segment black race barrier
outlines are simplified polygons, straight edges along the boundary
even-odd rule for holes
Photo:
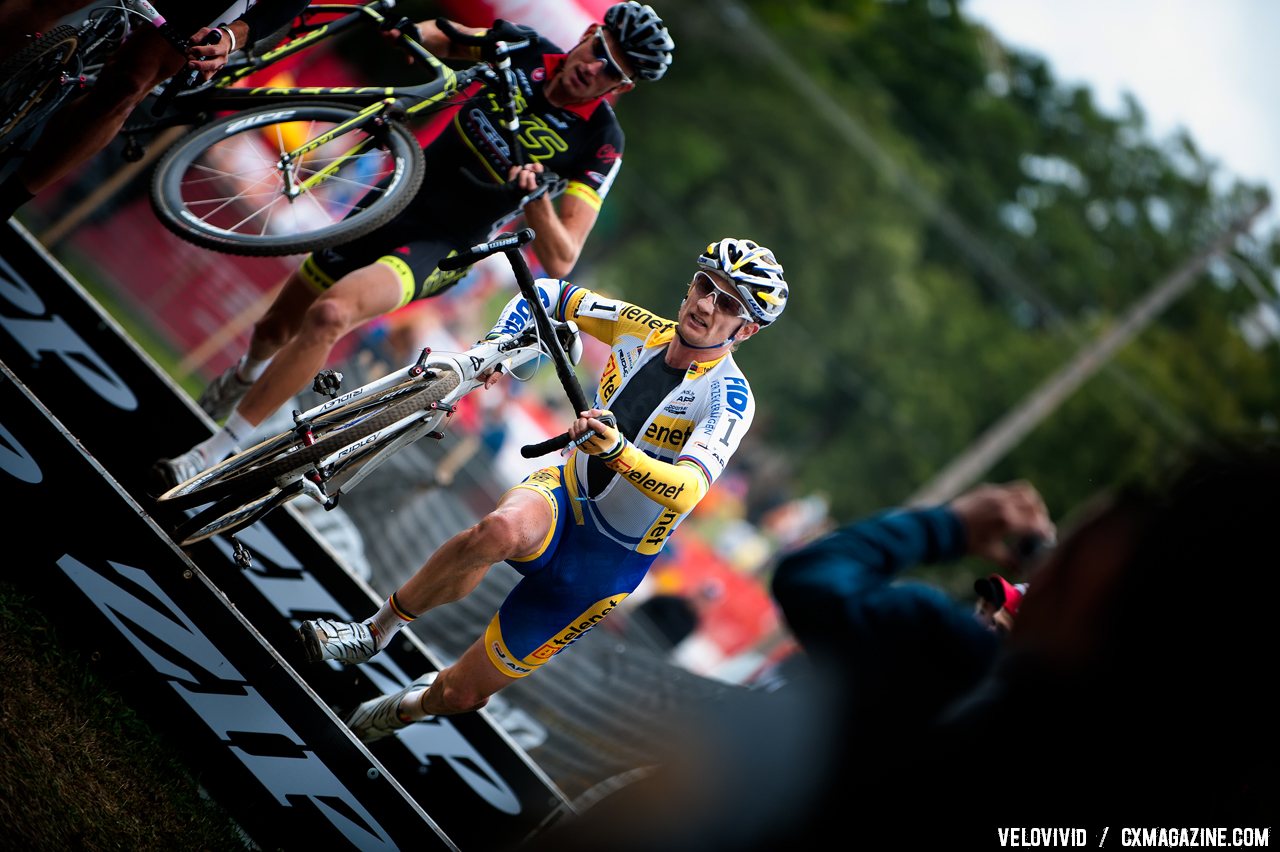
[[[515,847],[572,810],[566,798],[485,711],[424,722],[366,747],[341,724],[341,715],[365,699],[400,687],[439,664],[408,630],[368,665],[308,664],[295,630],[301,620],[314,617],[365,618],[379,602],[371,588],[349,571],[289,505],[237,535],[254,556],[250,569],[236,567],[229,543],[219,537],[183,551],[164,534],[177,518],[154,502],[147,472],[155,458],[180,452],[209,434],[212,425],[186,396],[18,223],[0,226],[0,483],[7,496],[5,577],[34,591],[58,626],[99,659],[102,670],[194,770],[214,798],[264,847],[294,848],[313,841],[337,843],[337,848],[446,848],[488,850]]]

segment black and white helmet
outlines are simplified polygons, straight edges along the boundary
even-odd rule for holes
[[[787,304],[789,288],[784,278],[783,268],[769,249],[747,239],[725,238],[708,245],[698,259],[698,265],[727,279],[733,284],[750,312],[762,327],[770,324],[781,315]]]
[[[663,76],[671,63],[674,43],[662,20],[651,6],[631,0],[610,6],[604,17],[604,24],[614,36],[633,67],[636,77],[650,81],[658,80]]]

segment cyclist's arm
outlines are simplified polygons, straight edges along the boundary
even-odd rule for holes
[[[231,23],[235,36],[238,49],[270,35],[286,25],[309,5],[308,0],[259,0],[245,14]]]
[[[591,291],[560,279],[540,278],[534,282],[542,302],[552,317],[560,321],[573,320],[582,332],[606,343],[613,343],[621,312],[630,307],[629,303],[606,299]],[[502,333],[516,333],[531,321],[531,312],[523,296],[517,295],[506,304],[487,336],[492,337]],[[659,323],[666,322],[656,318],[653,322]],[[653,317],[646,313],[644,317]]]
[[[690,459],[682,458],[673,463],[662,461],[649,456],[632,444],[614,428],[596,419],[596,415],[604,413],[594,409],[584,418],[580,418],[570,430],[571,436],[587,435],[587,430],[592,431],[580,449],[599,458],[608,467],[651,499],[680,514],[690,512],[708,491],[711,483],[708,470]]]
[[[531,246],[539,262],[549,275],[560,278],[567,276],[572,270],[598,217],[599,205],[573,192],[572,188],[561,197],[558,211],[548,196],[544,195],[526,204],[524,208],[525,221],[538,235]]]
[[[433,19],[416,23],[420,42],[429,52],[441,59],[473,61],[479,61],[481,57],[480,49],[475,46],[460,45],[454,44]],[[478,28],[461,25],[452,21],[448,21],[456,30],[464,35],[483,35],[489,31],[485,28]]]

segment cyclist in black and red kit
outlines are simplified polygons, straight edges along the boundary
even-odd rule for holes
[[[500,107],[482,93],[465,102],[447,129],[425,148],[429,179],[410,206],[385,226],[352,242],[314,253],[287,280],[272,306],[255,326],[247,353],[212,383],[201,396],[200,405],[214,420],[227,419],[219,432],[179,457],[158,461],[155,472],[166,487],[183,482],[230,453],[258,425],[310,383],[339,339],[365,322],[417,300],[437,295],[458,281],[466,272],[441,273],[436,262],[485,239],[520,214],[537,233],[532,249],[549,277],[562,279],[571,271],[621,165],[624,136],[606,96],[631,90],[637,80],[660,80],[669,66],[674,43],[654,9],[633,1],[616,4],[566,54],[530,29],[499,20],[487,31],[442,21],[417,23],[419,38],[432,53],[446,59],[479,59],[475,35],[510,41],[529,39],[532,46],[511,56],[518,91],[520,157],[512,157],[499,126]],[[564,181],[550,191],[538,177],[549,171]],[[495,192],[485,188],[505,184],[519,192]],[[462,33],[456,44],[450,32]]]

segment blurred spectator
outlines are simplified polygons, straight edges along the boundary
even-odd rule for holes
[[[1012,612],[979,597],[978,604],[955,602],[946,592],[921,582],[898,582],[899,575],[918,564],[956,561],[967,554],[981,557],[1011,572],[1018,567],[1014,541],[1029,537],[1052,539],[1055,530],[1039,493],[1027,482],[1000,485],[981,485],[942,506],[923,509],[894,509],[854,522],[782,557],[773,576],[773,590],[791,630],[822,673],[845,685],[852,731],[869,726],[884,734],[917,726],[976,683],[992,663],[998,648],[997,627],[1010,625]]]
[[[823,848],[833,842],[879,846],[1001,846],[1001,832],[1043,830],[1084,831],[1084,845],[1116,845],[1123,827],[1163,826],[1174,829],[1226,830],[1272,826],[1276,800],[1275,702],[1271,696],[1276,560],[1270,533],[1280,488],[1280,446],[1269,444],[1208,447],[1155,486],[1099,495],[1048,553],[1017,606],[1017,621],[988,673],[970,690],[931,714],[911,713],[913,724],[882,727],[847,709],[879,701],[851,690],[867,671],[855,654],[804,690],[786,689],[768,696],[804,697],[761,709],[759,693],[737,713],[718,708],[726,722],[696,731],[706,742],[693,768],[678,759],[615,800],[565,823],[538,847],[567,852],[588,848],[607,826],[624,850]],[[862,622],[895,621],[914,611],[922,634],[937,636],[940,625],[956,623],[919,598],[886,595],[861,608]],[[900,555],[910,549],[893,533],[864,537],[872,552]],[[858,523],[799,558],[821,566]],[[849,585],[833,585],[824,617],[841,622]],[[843,634],[805,620],[809,649]],[[955,540],[931,536],[912,553],[933,558]],[[788,590],[792,611],[806,594],[819,607],[819,585]],[[892,514],[870,522],[884,534],[893,529]],[[1189,833],[1175,833],[1173,845],[1186,845]],[[903,707],[903,699],[889,695],[883,703]],[[892,657],[899,650],[884,644],[877,650]]]

